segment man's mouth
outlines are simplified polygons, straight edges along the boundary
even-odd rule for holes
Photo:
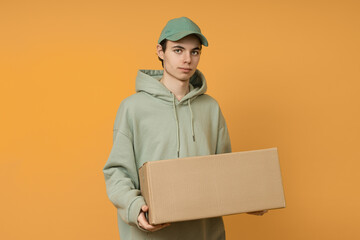
[[[193,69],[189,68],[184,68],[180,67],[179,69],[184,72],[189,72]]]

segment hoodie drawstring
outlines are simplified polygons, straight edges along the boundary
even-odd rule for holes
[[[180,143],[179,124],[178,117],[176,109],[175,99],[175,95],[173,93],[173,108],[176,121],[177,131],[177,157],[179,158],[180,147]],[[193,121],[193,115],[190,102],[190,99],[188,99],[188,106],[190,111],[191,121],[191,127],[193,142],[195,142],[194,124]]]
[[[179,125],[177,113],[176,109],[175,100],[175,96],[173,93],[173,105],[174,113],[176,121],[177,129],[177,157],[179,158],[180,145],[179,132]]]
[[[192,132],[193,142],[195,142],[194,125],[193,127],[193,115],[190,103],[190,99],[188,99],[188,105],[190,110],[191,118],[191,128]]]

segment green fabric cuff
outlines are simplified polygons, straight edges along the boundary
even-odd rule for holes
[[[140,212],[142,206],[146,204],[143,197],[142,196],[138,196],[132,203],[130,206],[128,220],[130,225],[138,226],[138,222],[137,219]]]

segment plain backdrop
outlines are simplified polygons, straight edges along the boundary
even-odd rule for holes
[[[0,215],[0,239],[105,240],[119,239],[115,209],[107,198],[102,170],[112,148],[112,129],[117,109],[122,100],[135,92],[135,77],[138,69],[160,69],[161,65],[156,56],[156,43],[161,30],[169,19],[184,16],[191,18],[198,24],[209,41],[209,48],[204,47],[199,67],[207,79],[209,94],[218,100],[227,122],[234,151],[278,147],[287,207],[280,210],[273,210],[261,217],[243,214],[224,217],[228,240],[282,239],[286,240],[321,239],[360,239],[358,224],[360,213],[359,173],[360,113],[360,3],[356,0],[295,0],[199,1],[187,0],[178,1],[42,0],[25,1],[1,0],[0,5]]]

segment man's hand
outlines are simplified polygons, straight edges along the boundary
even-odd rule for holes
[[[154,225],[149,224],[145,216],[145,212],[147,212],[149,208],[145,205],[143,205],[141,209],[141,211],[138,217],[138,222],[140,227],[146,230],[153,232],[161,229],[166,227],[170,225],[170,223],[169,223]]]
[[[248,212],[248,214],[257,215],[257,216],[261,216],[267,212],[269,211],[267,210],[262,210],[262,211]]]

